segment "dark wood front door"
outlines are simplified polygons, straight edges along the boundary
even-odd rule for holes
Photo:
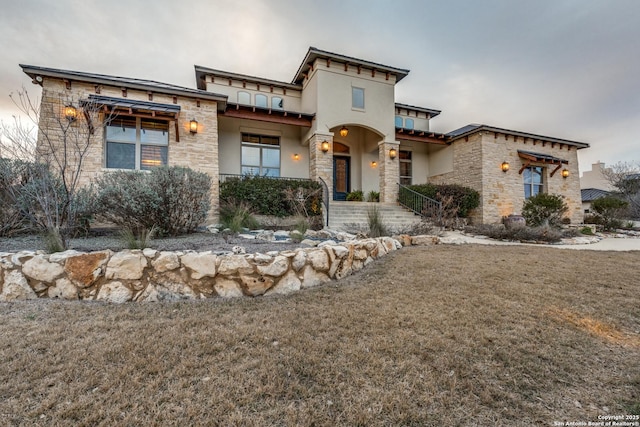
[[[333,156],[333,200],[346,200],[347,193],[350,191],[350,157],[338,156]]]

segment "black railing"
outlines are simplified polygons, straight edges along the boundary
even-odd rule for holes
[[[277,180],[298,181],[311,181],[311,179],[307,178],[283,177],[263,176],[244,174],[246,175],[238,174],[219,174],[219,180],[221,183],[226,181],[228,179],[234,179],[241,180],[255,178],[259,177],[260,178],[265,178]]]
[[[330,204],[329,201],[330,195],[328,187],[325,181],[320,177],[318,177],[320,183],[321,183],[323,191],[322,203],[323,203],[325,211],[326,211],[326,225],[328,228],[329,224],[329,215],[330,213],[329,208]]]
[[[441,202],[430,198],[398,183],[399,188],[398,199],[398,203],[408,209],[424,218],[430,218],[438,222],[441,218],[442,206]]]

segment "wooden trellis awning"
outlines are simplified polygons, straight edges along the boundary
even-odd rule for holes
[[[549,155],[545,154],[526,151],[518,150],[518,156],[524,160],[523,165],[519,171],[520,175],[525,169],[533,164],[542,164],[555,165],[556,167],[550,174],[551,177],[561,168],[563,164],[569,164],[568,160],[563,159]]]

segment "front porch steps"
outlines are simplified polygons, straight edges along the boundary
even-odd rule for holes
[[[369,208],[375,206],[377,207],[383,219],[383,224],[392,231],[396,232],[406,230],[416,223],[420,221],[420,216],[414,214],[395,203],[348,202],[332,201],[330,204],[329,224],[328,229],[351,232],[356,231],[368,231],[368,217],[367,213]]]

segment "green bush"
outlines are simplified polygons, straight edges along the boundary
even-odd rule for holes
[[[380,193],[375,191],[370,191],[367,195],[367,202],[379,202],[380,200]]]
[[[564,216],[568,210],[568,207],[561,195],[544,193],[540,193],[527,199],[523,204],[522,215],[526,220],[528,225],[533,227],[547,225],[554,227],[560,227]]]
[[[591,205],[596,214],[599,218],[605,230],[612,230],[622,227],[623,223],[620,219],[620,217],[624,216],[629,205],[629,203],[614,196],[606,196],[601,198],[594,200]]]
[[[457,217],[467,218],[471,211],[479,206],[480,200],[480,195],[476,190],[466,187],[454,184],[421,184],[417,185],[410,185],[408,188],[418,193],[435,200],[441,202],[451,196],[451,204],[457,213]]]
[[[347,202],[348,201],[357,201],[361,202],[364,200],[364,196],[362,191],[360,190],[355,190],[353,191],[348,193],[346,197]]]
[[[241,200],[247,203],[255,214],[282,217],[295,215],[299,209],[292,201],[288,200],[285,192],[288,190],[300,193],[300,199],[305,200],[305,210],[311,216],[321,215],[321,199],[322,189],[320,183],[313,181],[301,179],[293,179],[287,180],[253,176],[247,176],[240,178],[229,178],[220,184],[220,199],[221,203]]]
[[[137,237],[147,230],[155,229],[159,235],[173,236],[194,231],[206,218],[210,205],[210,195],[211,179],[207,174],[184,167],[160,167],[147,172],[131,171],[117,171],[106,173],[96,181],[98,213],[105,219],[133,232]]]

